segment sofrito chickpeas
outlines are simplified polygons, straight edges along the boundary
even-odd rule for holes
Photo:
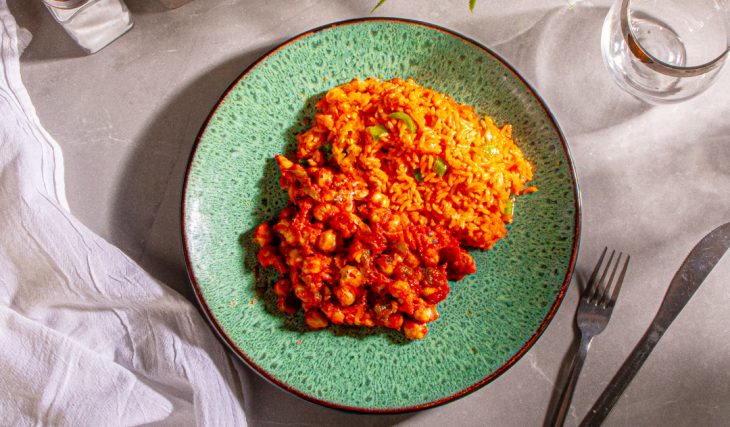
[[[368,192],[366,182],[347,178],[313,158],[306,161],[307,168],[282,156],[276,156],[282,174],[281,186],[289,192],[291,202],[272,223],[263,223],[254,232],[253,240],[261,247],[258,256],[262,266],[275,268],[281,277],[274,286],[278,309],[290,315],[300,309],[304,310],[306,323],[311,330],[322,329],[333,323],[371,327],[378,326],[400,330],[410,339],[423,339],[429,330],[426,324],[439,318],[436,304],[445,298],[449,291],[448,279],[457,279],[475,271],[473,259],[445,229],[410,222],[409,216],[389,209],[390,201],[386,195],[379,191]]]
[[[528,184],[532,179],[532,167],[512,138],[512,125],[499,126],[490,116],[479,116],[474,107],[456,102],[453,98],[408,80],[356,79],[330,89],[317,103],[311,127],[297,135],[296,153],[289,157],[275,156],[281,173],[280,186],[289,195],[289,204],[276,218],[256,228],[253,239],[261,247],[258,256],[261,266],[274,268],[281,279],[275,285],[277,304],[283,313],[303,312],[308,327],[319,330],[333,324],[393,328],[412,340],[425,338],[429,323],[438,320],[437,304],[449,294],[449,283],[476,271],[474,260],[464,248],[488,250],[507,233],[507,226],[513,219],[515,198],[538,190]]]

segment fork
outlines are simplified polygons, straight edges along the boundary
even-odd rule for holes
[[[626,273],[630,258],[627,254],[621,271],[616,281],[611,294],[609,293],[623,255],[621,252],[611,268],[616,250],[612,251],[599,279],[597,279],[608,248],[605,247],[591,275],[588,283],[579,303],[576,318],[576,322],[580,332],[580,346],[572,361],[568,380],[558,402],[559,403],[552,417],[551,426],[562,426],[570,406],[580,372],[582,368],[591,343],[594,337],[602,332],[607,326],[617,299]],[[607,282],[605,279],[610,269],[611,272]]]

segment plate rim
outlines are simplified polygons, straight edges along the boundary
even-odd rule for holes
[[[494,51],[481,43],[460,33],[437,24],[419,20],[396,17],[360,17],[328,23],[300,33],[278,44],[258,58],[243,70],[224,91],[202,124],[190,152],[186,167],[181,197],[181,232],[186,271],[198,303],[210,326],[217,336],[238,359],[242,361],[257,374],[272,384],[304,400],[334,409],[350,412],[376,414],[395,414],[412,412],[435,407],[457,400],[480,389],[500,376],[520,360],[534,345],[548,327],[562,303],[572,279],[579,250],[581,237],[582,209],[581,194],[572,154],[566,138],[554,115],[543,98],[526,78],[521,75],[514,66]],[[573,241],[568,267],[560,289],[549,311],[537,329],[512,357],[489,375],[460,391],[439,399],[416,405],[393,408],[373,408],[350,406],[324,400],[294,388],[276,378],[248,357],[245,351],[238,347],[227,334],[206,303],[192,267],[191,256],[189,252],[185,218],[187,194],[191,168],[201,141],[211,120],[225,101],[232,90],[254,69],[262,62],[283,48],[299,40],[328,29],[340,26],[377,21],[420,26],[439,31],[473,45],[499,62],[521,82],[538,102],[557,135],[566,158],[573,189],[575,211]]]

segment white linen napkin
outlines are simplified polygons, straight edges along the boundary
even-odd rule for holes
[[[134,425],[152,423],[170,425],[246,425],[240,375],[246,375],[241,365],[232,361],[193,306],[176,293],[158,283],[118,249],[93,233],[70,214],[63,187],[63,163],[59,146],[42,127],[19,74],[19,45],[27,44],[29,33],[21,31],[22,41],[18,41],[18,30],[4,0],[0,0],[0,407],[0,425]]]

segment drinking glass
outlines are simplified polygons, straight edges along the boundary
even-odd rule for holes
[[[615,0],[603,25],[601,40],[603,59],[611,75],[624,90],[643,101],[654,104],[679,102],[697,95],[707,89],[717,77],[730,50],[730,0]]]

